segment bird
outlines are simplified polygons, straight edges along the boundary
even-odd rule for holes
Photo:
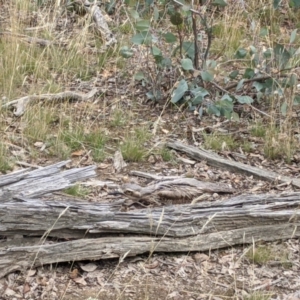
[[[156,202],[160,203],[164,200],[180,200],[180,202],[187,202],[205,193],[232,193],[236,190],[229,185],[222,183],[216,183],[200,181],[196,179],[192,178],[177,178],[179,179],[161,181],[144,187],[134,183],[128,183],[124,184],[120,187],[119,194],[125,195],[131,199],[140,200],[146,200],[157,203]]]

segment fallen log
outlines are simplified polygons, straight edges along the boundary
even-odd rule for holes
[[[89,166],[82,168],[74,168],[67,170],[61,171],[61,168],[67,165],[70,161],[67,160],[45,167],[34,170],[29,169],[20,170],[11,174],[0,176],[0,201],[1,203],[15,199],[22,196],[35,197],[68,188],[78,181],[81,181],[96,175],[95,170],[96,166]]]
[[[19,198],[0,204],[0,235],[10,237],[17,235],[23,237],[0,242],[0,277],[12,271],[23,270],[45,264],[67,261],[94,259],[102,259],[137,255],[142,253],[203,251],[259,241],[271,241],[275,240],[300,237],[300,193],[290,193],[278,195],[242,195],[224,201],[199,203],[195,205],[175,205],[148,209],[135,210],[126,212],[120,211],[123,201],[94,203],[88,203],[84,201],[60,199],[50,200]]]
[[[224,169],[229,170],[233,172],[244,174],[249,176],[253,176],[262,180],[269,181],[276,181],[282,183],[287,183],[292,185],[300,189],[300,179],[283,176],[278,173],[255,167],[238,162],[225,159],[218,155],[212,152],[192,146],[186,145],[180,142],[176,141],[174,142],[170,142],[165,145],[168,147],[180,151],[186,154],[193,159],[201,161],[205,160],[208,165],[215,167]]]
[[[22,271],[45,264],[69,261],[117,258],[123,259],[127,256],[133,256],[144,253],[205,251],[240,244],[300,237],[300,193],[294,193],[251,195],[241,195],[222,201],[208,201],[195,204],[169,205],[144,209],[123,211],[125,199],[113,200],[102,199],[98,204],[61,195],[48,194],[69,186],[78,181],[95,175],[94,166],[61,170],[69,161],[65,161],[47,167],[34,170],[26,169],[0,177],[0,247],[0,277],[18,269]]]

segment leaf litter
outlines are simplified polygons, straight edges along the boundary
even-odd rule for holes
[[[169,254],[155,254],[150,257],[128,258],[121,262],[115,260],[51,265],[47,265],[25,273],[13,273],[0,280],[0,290],[4,299],[159,299],[247,299],[256,292],[271,299],[300,299],[300,245],[298,239],[264,244],[275,252],[284,253],[263,264],[254,263],[245,253],[252,247],[248,245],[227,249],[215,250],[207,253]],[[248,118],[257,118],[256,111],[243,111],[240,118],[240,123],[227,122],[211,116],[198,117],[186,111],[158,106],[151,107],[144,103],[144,87],[127,78],[134,74],[129,65],[120,73],[112,62],[108,62],[106,68],[89,81],[53,73],[64,87],[86,93],[98,86],[102,96],[88,102],[74,103],[67,106],[70,114],[75,116],[74,122],[84,121],[92,126],[103,127],[106,134],[118,142],[124,140],[124,129],[129,131],[143,124],[153,134],[145,144],[148,150],[158,144],[162,144],[168,139],[174,139],[200,146],[204,143],[203,133],[232,134],[238,142],[249,138],[252,144],[250,154],[239,148],[230,151],[225,141],[218,153],[224,157],[255,166],[259,166],[269,170],[280,171],[281,175],[298,176],[299,172],[300,151],[295,152],[294,163],[289,165],[281,158],[271,161],[264,158],[261,138],[249,137]],[[154,152],[141,162],[124,162],[117,149],[118,143],[112,142],[107,148],[109,156],[99,163],[99,180],[111,180],[118,183],[125,181],[137,181],[142,185],[148,182],[144,179],[137,180],[130,175],[133,169],[166,176],[184,176],[216,182],[233,183],[234,187],[244,193],[260,193],[292,190],[292,186],[265,182],[249,177],[209,167],[205,162],[195,162],[177,152],[173,152],[174,159],[166,162],[160,153]],[[30,146],[29,142],[18,137],[17,133],[23,131],[25,124],[9,115],[5,120],[7,128],[5,138],[13,157],[21,157],[22,161],[42,166],[59,159],[48,154],[46,141],[37,141]],[[75,26],[77,21],[75,17],[63,16],[57,20],[56,30],[65,34],[66,40],[81,30]],[[114,127],[108,125],[117,107],[132,117],[125,125]],[[72,165],[95,164],[92,157],[84,157],[85,153],[84,148],[73,152]],[[102,201],[107,195],[106,189],[93,187],[88,201]],[[33,145],[40,150],[39,155],[33,158],[30,154]],[[5,13],[2,23],[7,25],[8,6],[3,5]],[[144,53],[138,49],[141,57],[135,56],[137,66]],[[64,104],[57,104],[57,111],[65,109]],[[22,15],[22,19],[28,22],[28,16]],[[12,145],[10,138],[15,134]],[[88,51],[96,49],[90,46]],[[125,73],[130,76],[124,78]]]

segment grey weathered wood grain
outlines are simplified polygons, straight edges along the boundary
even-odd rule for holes
[[[66,165],[70,161],[64,161],[38,169],[32,170],[28,169],[22,170],[8,175],[0,176],[0,202],[8,201],[13,197],[19,197],[23,196],[34,197],[60,190],[70,187],[73,183],[87,179],[96,175],[95,170],[96,166],[89,166],[81,168],[74,168],[67,170],[61,171],[61,168]]]
[[[203,234],[252,226],[263,226],[296,223],[300,215],[299,205],[300,197],[299,193],[278,195],[243,195],[221,202],[206,202],[193,205],[181,205],[129,211],[125,212],[120,211],[122,205],[121,201],[114,203],[87,203],[83,201],[59,200],[25,199],[8,202],[0,203],[0,235],[11,236],[17,234],[21,234],[29,236],[42,235],[46,232],[49,236],[56,237],[81,238],[88,234],[95,236],[105,234],[117,233],[153,235],[175,237],[185,237]]]
[[[18,236],[23,238],[8,240],[0,240],[0,277],[18,269],[23,271],[29,268],[46,264],[67,261],[121,257],[126,253],[130,256],[150,252],[177,252],[202,251],[262,240],[267,241],[300,237],[300,193],[285,193],[278,195],[269,194],[259,195],[241,195],[222,201],[210,201],[194,204],[176,205],[128,211],[122,211],[124,199],[108,202],[104,199],[98,203],[94,203],[62,196],[53,198],[49,195],[41,199],[40,195],[68,186],[74,182],[95,175],[94,166],[60,171],[66,162],[40,169],[15,173],[15,178],[6,176],[2,182],[9,182],[0,188],[0,236],[11,238]]]
[[[25,270],[31,267],[52,263],[67,261],[94,259],[102,259],[118,257],[129,251],[129,256],[151,252],[175,252],[202,251],[237,245],[261,240],[266,241],[300,237],[300,193],[291,193],[278,195],[241,195],[225,201],[199,203],[195,205],[186,205],[170,206],[124,212],[120,211],[122,200],[114,202],[88,203],[84,201],[60,199],[53,200],[33,199],[17,199],[0,204],[0,235],[9,236],[22,234],[25,238],[12,240],[8,242],[0,242],[0,277],[14,270]],[[30,236],[78,239],[71,241],[59,242],[40,239],[32,239]]]
[[[69,261],[90,260],[117,258],[121,257],[128,252],[128,256],[133,256],[144,253],[163,252],[177,252],[204,251],[233,246],[237,244],[252,243],[255,241],[271,241],[279,239],[286,239],[300,236],[300,229],[299,224],[283,224],[264,226],[254,226],[242,229],[224,230],[203,235],[199,234],[192,237],[178,238],[139,236],[127,236],[121,237],[117,236],[103,237],[91,239],[81,239],[73,241],[44,243],[37,239],[31,239],[27,241],[24,239],[0,243],[0,277],[17,270],[25,271],[30,268],[53,263]]]
[[[170,142],[166,144],[167,147],[178,150],[186,154],[190,157],[196,160],[200,161],[205,160],[207,164],[215,167],[224,169],[239,173],[245,174],[250,176],[252,175],[260,179],[268,181],[275,181],[283,183],[290,183],[296,187],[300,188],[300,179],[283,176],[278,173],[255,167],[238,162],[225,159],[218,155],[214,153],[201,149],[191,146],[186,145],[182,143],[176,141],[174,142]]]

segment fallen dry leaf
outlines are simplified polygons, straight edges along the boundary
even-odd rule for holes
[[[30,290],[30,285],[27,283],[25,283],[23,289],[23,294],[25,294],[29,292]]]
[[[77,150],[79,151],[72,152],[71,155],[72,157],[76,157],[83,156],[85,154],[85,150]]]
[[[74,278],[73,281],[79,284],[86,286],[87,284],[87,283],[83,277],[76,277],[78,278]]]
[[[69,273],[69,277],[72,279],[76,278],[76,276],[77,278],[79,273],[78,269],[74,269]]]
[[[84,264],[80,264],[80,268],[84,271],[88,272],[92,272],[96,270],[97,269],[97,265],[93,263],[90,263],[83,265]]]

